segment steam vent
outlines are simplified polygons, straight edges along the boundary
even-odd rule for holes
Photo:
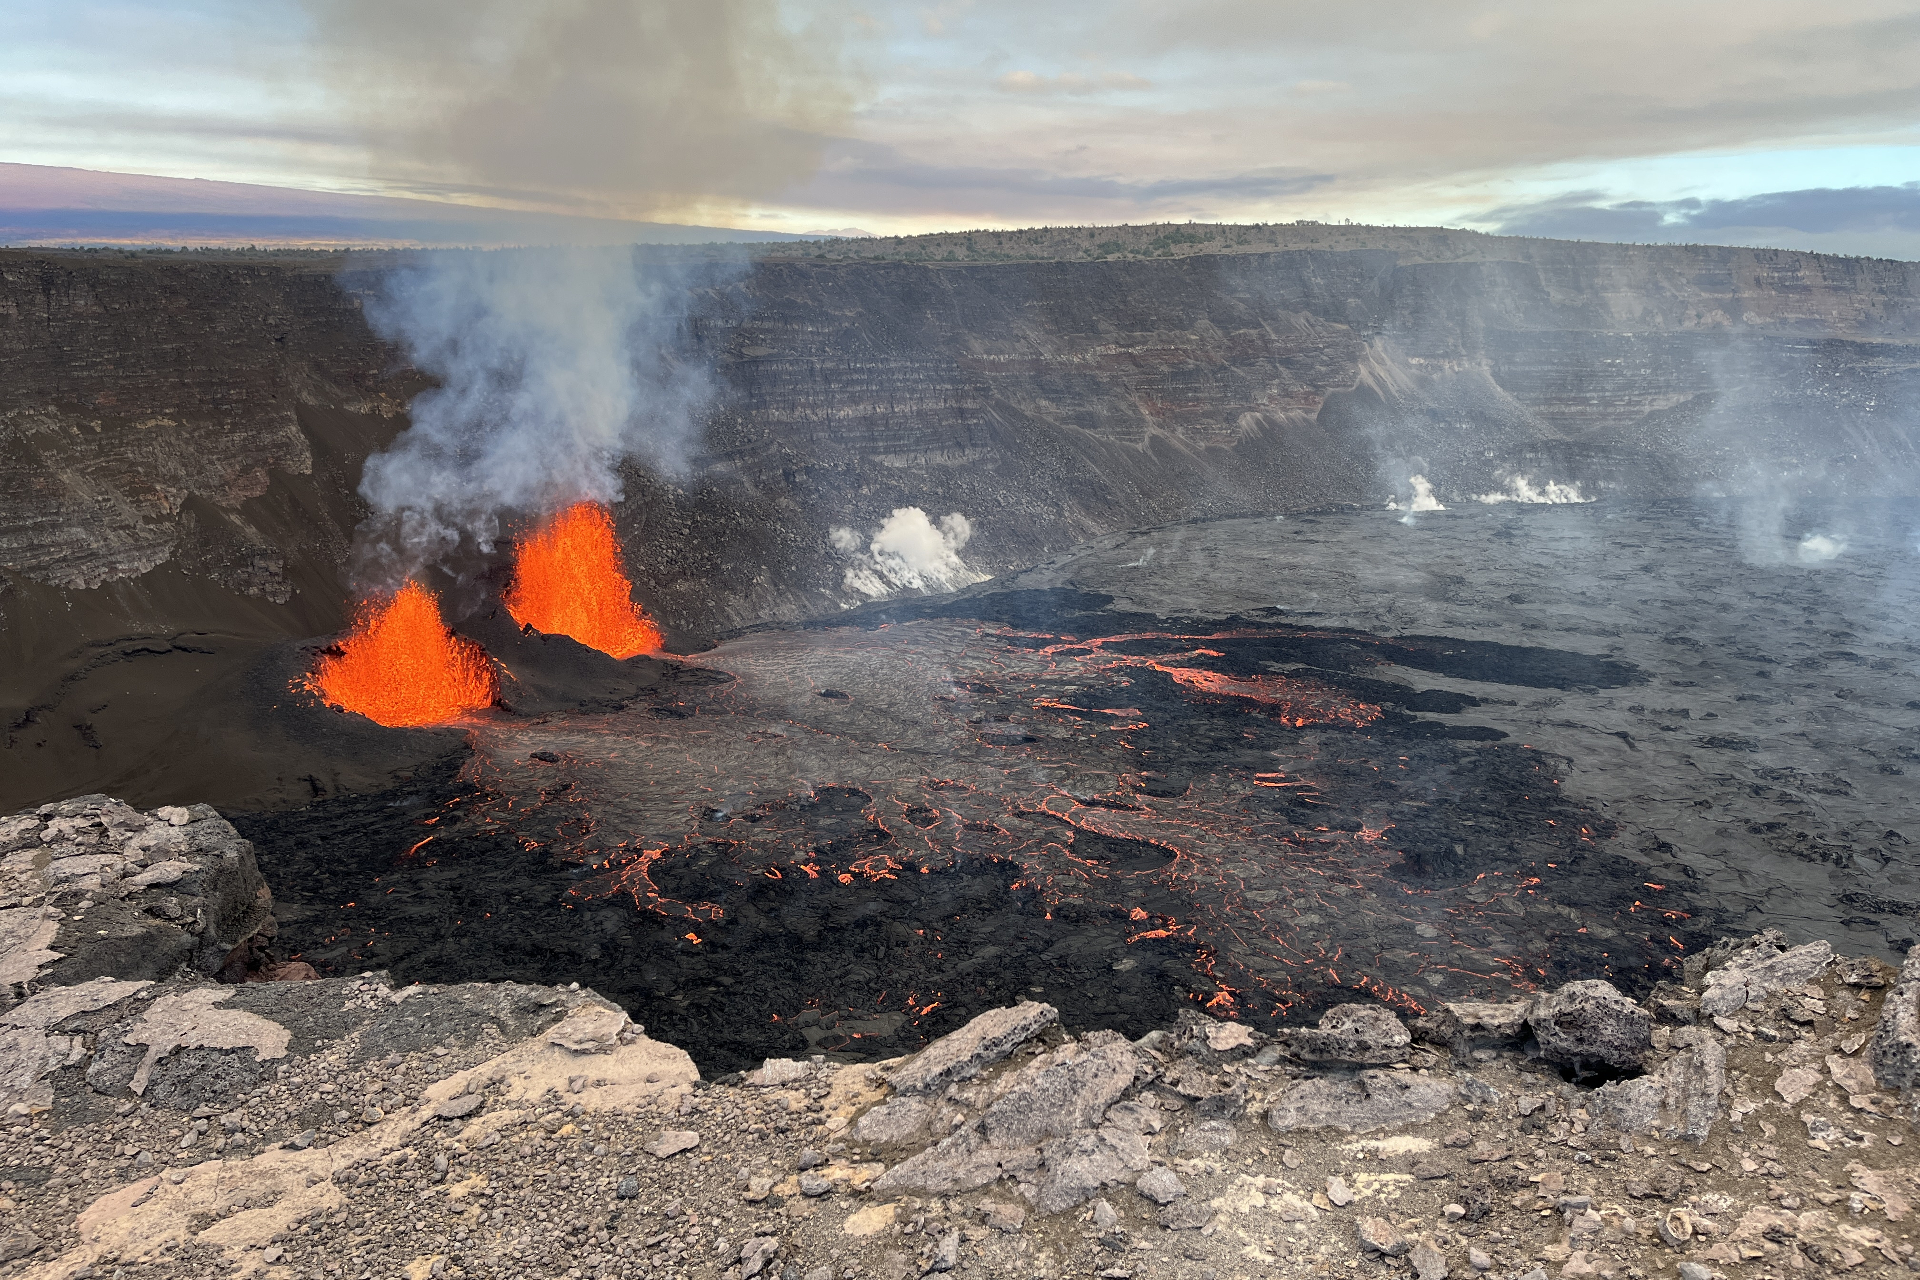
[[[1920,809],[1920,266],[1770,249],[1550,241],[1431,229],[1285,223],[612,248],[325,252],[0,249],[0,971],[0,1277],[543,1278],[666,1280],[1250,1280],[1255,1277],[1770,1280],[1920,1272]]]

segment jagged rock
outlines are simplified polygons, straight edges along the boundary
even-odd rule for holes
[[[1706,988],[1701,999],[1701,1009],[1709,1016],[1728,1016],[1745,1007],[1758,1005],[1767,998],[1789,988],[1803,986],[1828,966],[1833,960],[1831,945],[1823,940],[1776,952],[1769,946],[1757,946],[1741,951],[1725,964],[1706,975]]]
[[[1384,1065],[1405,1060],[1412,1035],[1393,1013],[1380,1005],[1356,1003],[1336,1006],[1321,1015],[1317,1028],[1302,1028],[1289,1033],[1288,1044],[1295,1055],[1307,1061],[1337,1061],[1376,1065]]]
[[[1301,1082],[1285,1092],[1268,1113],[1268,1124],[1276,1133],[1314,1127],[1335,1127],[1354,1132],[1364,1132],[1394,1124],[1427,1121],[1451,1105],[1457,1095],[1452,1085],[1439,1079],[1391,1071],[1364,1070],[1351,1077],[1322,1077]]]
[[[1018,1232],[1024,1228],[1026,1216],[1025,1208],[1015,1203],[992,1201],[982,1205],[986,1226],[990,1229],[1006,1232]]]
[[[807,1064],[791,1059],[770,1059],[765,1060],[760,1068],[748,1074],[746,1078],[749,1084],[770,1088],[787,1086],[805,1079],[808,1074]]]
[[[1904,1090],[1920,1085],[1920,944],[1908,952],[1896,983],[1887,995],[1868,1048],[1868,1059],[1875,1077],[1884,1088]]]
[[[1638,1067],[1652,1047],[1650,1015],[1604,980],[1587,980],[1568,984],[1537,999],[1527,1020],[1547,1060],[1570,1065],[1600,1063],[1619,1068]]]
[[[1418,1280],[1447,1280],[1449,1272],[1444,1255],[1429,1242],[1422,1240],[1413,1247],[1410,1258]]]
[[[699,1145],[700,1137],[698,1133],[690,1130],[666,1130],[653,1142],[642,1148],[648,1153],[659,1159],[666,1159],[681,1152],[693,1149]]]
[[[1818,1089],[1825,1079],[1821,1072],[1810,1068],[1796,1067],[1784,1070],[1774,1082],[1773,1089],[1787,1105],[1794,1106]]]
[[[1204,1063],[1190,1058],[1180,1058],[1161,1073],[1160,1083],[1191,1102],[1196,1112],[1203,1115],[1230,1118],[1244,1114],[1248,1094],[1245,1080],[1237,1075],[1223,1074]]]
[[[1242,1048],[1251,1047],[1255,1042],[1253,1032],[1244,1023],[1222,1021],[1207,1029],[1204,1039],[1209,1048],[1216,1052],[1225,1053]]]
[[[984,1113],[980,1122],[989,1141],[1003,1147],[1028,1147],[1098,1125],[1106,1111],[1134,1081],[1135,1065],[1132,1049],[1122,1039],[1089,1049],[1082,1043],[1070,1043],[1041,1056],[1020,1069],[1006,1085],[1006,1091]]]
[[[854,1141],[879,1146],[898,1146],[924,1138],[928,1134],[935,1115],[934,1104],[922,1098],[912,1097],[896,1097],[883,1102],[863,1113],[848,1132]]]
[[[1139,1135],[1108,1127],[1092,1132],[1084,1132],[1050,1142],[1042,1151],[1047,1169],[1033,1202],[1040,1213],[1057,1213],[1082,1203],[1103,1187],[1125,1183],[1132,1175],[1147,1170],[1150,1164],[1146,1143]]]
[[[1834,964],[1834,977],[1844,985],[1872,989],[1884,988],[1888,983],[1884,971],[1888,967],[1874,957],[1836,957]]]
[[[162,980],[186,968],[211,976],[272,920],[272,897],[256,866],[252,846],[208,805],[182,810],[190,821],[177,823],[141,812],[105,795],[88,795],[0,820],[0,899],[23,904],[0,909],[0,983],[75,984],[106,976],[129,980]]]
[[[1354,1196],[1341,1175],[1333,1175],[1328,1178],[1325,1193],[1330,1203],[1337,1207],[1344,1207],[1353,1202]]]
[[[1470,1042],[1507,1043],[1518,1042],[1528,1034],[1527,1019],[1532,1007],[1531,1000],[1503,1003],[1467,1002],[1445,1002],[1429,1018],[1437,1033],[1437,1038],[1446,1041],[1463,1038]]]
[[[1653,1072],[1635,1079],[1612,1082],[1595,1091],[1586,1104],[1591,1112],[1624,1133],[1658,1134],[1670,1140],[1683,1138],[1697,1143],[1705,1139],[1722,1110],[1721,1095],[1726,1083],[1724,1046],[1711,1033],[1693,1028],[1674,1033],[1674,1044],[1684,1049]]]
[[[928,1273],[942,1273],[951,1271],[958,1265],[961,1239],[961,1232],[956,1229],[950,1229],[939,1236],[926,1256],[925,1268]]]
[[[1167,1205],[1185,1194],[1185,1188],[1176,1174],[1164,1166],[1156,1166],[1140,1176],[1136,1184],[1136,1189],[1139,1194],[1159,1205]]]
[[[468,1093],[441,1101],[434,1107],[434,1114],[443,1119],[457,1119],[466,1117],[482,1109],[485,1101],[484,1095],[476,1093]]]
[[[909,1190],[948,1195],[985,1186],[1001,1177],[1008,1164],[1037,1169],[1040,1155],[1033,1146],[1011,1151],[986,1142],[977,1124],[955,1132],[933,1146],[888,1169],[873,1185],[877,1191]]]
[[[1166,1122],[1165,1114],[1157,1108],[1142,1101],[1129,1101],[1116,1104],[1108,1109],[1104,1123],[1145,1135],[1157,1134],[1164,1129]]]
[[[548,1042],[579,1054],[608,1054],[618,1047],[621,1035],[632,1025],[625,1011],[609,1005],[584,1005],[571,1013],[548,1031]]]
[[[984,1069],[1000,1061],[1025,1042],[1058,1021],[1058,1012],[1053,1006],[1027,1000],[1016,1006],[991,1010],[972,1019],[960,1029],[940,1038],[887,1074],[888,1081],[899,1093],[924,1093],[944,1088],[947,1084],[971,1078]]]
[[[777,1237],[763,1236],[753,1236],[742,1243],[738,1256],[743,1280],[749,1280],[760,1273],[778,1252],[780,1242]]]
[[[1400,1257],[1410,1252],[1412,1245],[1387,1219],[1379,1217],[1363,1217],[1356,1222],[1356,1235],[1361,1248],[1382,1254],[1387,1257]]]

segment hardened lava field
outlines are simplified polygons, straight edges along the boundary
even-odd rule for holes
[[[1287,525],[1248,521],[1157,532],[1165,595],[1189,607],[1163,614],[1143,607],[1158,586],[1125,540],[967,594],[874,606],[815,626],[756,629],[689,661],[692,679],[614,710],[479,719],[465,767],[391,795],[330,800],[293,814],[247,819],[284,907],[282,946],[328,970],[389,969],[402,979],[520,978],[593,984],[714,1071],[806,1051],[877,1057],[905,1051],[992,1003],[1044,995],[1075,1025],[1144,1030],[1186,1001],[1251,1021],[1306,1016],[1332,1002],[1372,997],[1405,1009],[1595,975],[1638,989],[1669,975],[1691,949],[1757,910],[1753,884],[1788,885],[1829,932],[1900,931],[1901,913],[1857,904],[1899,902],[1907,845],[1890,820],[1898,800],[1833,768],[1856,744],[1792,739],[1789,690],[1758,657],[1772,639],[1788,657],[1813,616],[1740,618],[1731,605],[1831,587],[1799,570],[1699,568],[1731,581],[1691,619],[1741,632],[1740,645],[1678,644],[1673,600],[1658,618],[1610,609],[1612,639],[1580,617],[1549,644],[1529,608],[1456,577],[1444,591],[1383,604],[1406,629],[1345,626],[1368,597],[1365,572],[1408,575],[1406,563],[1356,571],[1358,547],[1398,532],[1358,513]],[[1616,526],[1600,511],[1479,514],[1425,532],[1429,549],[1506,582],[1572,582],[1576,564],[1624,566],[1607,538],[1703,537],[1701,526],[1659,514]],[[1680,809],[1705,816],[1738,853],[1669,840]],[[1211,617],[1190,606],[1211,561],[1239,549]],[[1820,830],[1795,843],[1764,814],[1784,802]],[[1790,784],[1823,779],[1851,803],[1820,811]],[[1253,605],[1262,572],[1281,601],[1290,587],[1320,608]],[[1863,671],[1848,672],[1853,713],[1874,700]],[[1558,615],[1601,610],[1591,582]],[[1872,724],[1913,717],[1885,699]],[[1798,760],[1777,759],[1763,717]],[[1904,670],[1886,660],[1888,693]]]

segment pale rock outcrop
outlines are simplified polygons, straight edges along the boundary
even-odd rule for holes
[[[1819,975],[1834,960],[1831,945],[1823,940],[1778,952],[1770,946],[1759,946],[1741,951],[1730,961],[1706,975],[1706,988],[1701,999],[1701,1010],[1709,1016],[1729,1016],[1744,1008],[1758,1006],[1768,998],[1788,989],[1803,986]]]
[[[1726,1083],[1726,1053],[1724,1045],[1710,1030],[1683,1028],[1673,1033],[1672,1045],[1682,1050],[1654,1071],[1637,1078],[1609,1083],[1594,1092],[1587,1104],[1591,1111],[1621,1132],[1640,1135],[1655,1134],[1673,1140],[1704,1141],[1723,1109],[1721,1095]]]
[[[1458,1097],[1455,1086],[1441,1079],[1391,1071],[1363,1070],[1350,1077],[1324,1077],[1306,1080],[1287,1090],[1268,1112],[1267,1123],[1276,1134],[1317,1127],[1332,1127],[1355,1132],[1365,1132],[1396,1124],[1429,1120],[1452,1105]]]
[[[977,1016],[960,1029],[944,1036],[887,1073],[888,1080],[899,1093],[926,1093],[944,1088],[947,1084],[973,1078],[1058,1021],[1058,1012],[1053,1006],[1027,1000],[1015,1006],[992,1010]]]

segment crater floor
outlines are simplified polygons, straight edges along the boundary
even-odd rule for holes
[[[1911,547],[1862,535],[1822,565],[1754,564],[1756,546],[1714,512],[1588,505],[1425,513],[1412,524],[1375,512],[1174,526],[1108,538],[1021,575],[950,596],[875,605],[814,626],[746,632],[693,660],[723,679],[681,682],[616,710],[477,718],[466,765],[388,795],[334,798],[293,813],[240,817],[281,906],[282,948],[334,973],[387,968],[402,980],[587,981],[713,1070],[803,1051],[876,1058],[909,1051],[983,1009],[1027,997],[1054,1002],[1068,1025],[1143,1033],[1189,1002],[1265,1023],[1366,993],[1403,1009],[1598,975],[1644,990],[1710,938],[1771,922],[1858,954],[1905,947],[1920,909],[1902,768],[1920,757],[1910,631],[1917,591]]]

